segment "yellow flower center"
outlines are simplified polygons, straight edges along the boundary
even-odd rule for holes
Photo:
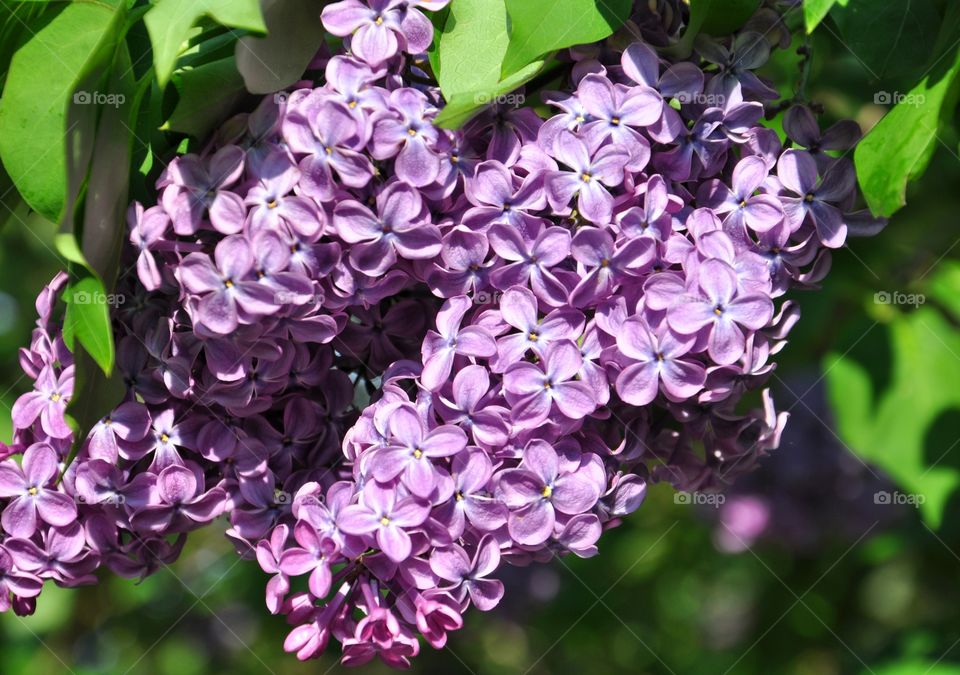
[[[380,523],[385,526],[389,524],[390,523],[390,519],[386,516],[382,516],[380,519]]]
[[[422,450],[418,448],[414,448],[413,455],[416,459],[420,459],[423,455]]]
[[[30,487],[28,490],[28,495],[29,493],[32,497],[33,496],[37,495],[39,491],[37,487]]]
[[[549,486],[545,486],[542,490],[542,494],[544,498],[550,498],[552,494],[552,487],[548,485]]]

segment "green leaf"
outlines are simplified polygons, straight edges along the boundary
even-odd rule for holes
[[[685,59],[691,55],[696,37],[702,32],[710,35],[719,36],[730,34],[743,26],[756,10],[759,5],[759,0],[690,0],[690,20],[679,42],[673,46],[662,49],[663,53],[678,59]]]
[[[837,0],[806,0],[803,4],[804,17],[806,30],[808,34],[812,32],[820,22],[824,20]]]
[[[168,82],[173,72],[178,55],[191,35],[191,29],[203,17],[209,17],[223,26],[265,34],[267,29],[257,0],[159,0],[144,18],[153,47],[156,76],[162,87]]]
[[[529,81],[539,73],[544,64],[542,60],[530,64],[517,73],[487,89],[457,94],[449,100],[434,120],[434,124],[443,128],[456,129],[468,120],[482,108],[496,101]],[[517,99],[517,103],[522,103],[521,99]]]
[[[869,207],[875,215],[890,216],[905,204],[907,182],[923,174],[938,143],[938,135],[942,116],[951,113],[956,96],[952,86],[960,66],[960,52],[955,51],[942,69],[930,73],[907,93],[895,106],[858,144],[854,157],[859,181]]]
[[[508,21],[505,0],[475,0],[474,2],[452,3],[441,33],[437,39],[439,43],[434,61],[441,66],[438,79],[446,104],[434,122],[438,126],[456,129],[484,107],[490,105],[532,79],[542,68],[543,60],[528,64],[519,71],[500,81],[500,63],[508,47],[509,39],[507,31]]]
[[[626,21],[632,8],[632,0],[553,0],[547,3],[524,0],[505,0],[510,20],[510,41],[503,59],[501,73],[503,77],[516,73],[549,52],[574,45],[591,43],[608,37]],[[727,0],[724,4],[735,4],[743,0]],[[487,56],[481,52],[480,57]]]
[[[916,660],[891,663],[881,667],[864,670],[862,675],[960,675],[960,666],[954,664],[938,661]]]
[[[759,7],[760,0],[690,0],[691,20],[687,32],[696,26],[696,32],[716,36],[725,36],[741,28]]]
[[[65,323],[70,325],[70,332],[89,354],[104,373],[108,375],[112,372],[114,361],[114,346],[110,316],[110,305],[116,302],[115,296],[108,294],[102,282],[95,276],[89,273],[71,282],[65,293],[65,300],[67,304]]]
[[[482,91],[496,86],[500,80],[501,62],[510,39],[508,33],[506,8],[503,0],[474,0],[460,3],[455,2],[450,5],[448,18],[439,41],[438,56],[443,68],[437,79],[441,89],[448,101],[453,97],[469,92]]]
[[[940,525],[944,508],[951,494],[960,484],[960,472],[955,464],[940,461],[949,450],[934,433],[937,423],[960,410],[960,337],[949,320],[937,309],[926,303],[913,311],[901,312],[892,305],[877,305],[893,317],[885,326],[872,329],[885,332],[892,355],[889,378],[872,377],[874,371],[888,364],[875,353],[855,348],[846,355],[829,354],[824,363],[828,394],[840,437],[860,456],[885,470],[908,493],[921,496],[919,507],[923,517],[933,528]],[[941,270],[930,283],[939,285],[952,284],[951,311],[960,314],[960,263],[942,263]]]
[[[243,79],[237,70],[235,58],[232,56],[227,58],[176,73],[173,80],[180,98],[172,114],[162,128],[187,134],[202,141],[212,129],[224,120],[247,94]]]
[[[256,94],[272,93],[286,88],[301,78],[310,62],[323,42],[325,33],[319,17],[317,3],[313,0],[261,0],[267,28],[267,37],[242,37],[236,45],[236,63],[246,85],[247,90]]]
[[[450,5],[446,5],[441,10],[428,14],[434,28],[434,38],[427,52],[428,60],[434,76],[438,78],[441,71],[439,55],[439,47],[440,39],[445,31],[445,27],[450,11]]]
[[[858,145],[854,157],[859,181],[869,207],[875,215],[889,216],[904,205],[907,182],[920,176],[925,170],[939,141],[938,135],[941,124],[951,119],[957,93],[954,85],[960,66],[960,51],[956,48],[960,35],[960,3],[954,3],[949,6],[933,51],[935,59],[923,77],[867,135]]]
[[[68,108],[83,108],[88,121],[95,106],[83,104],[85,100],[91,100],[101,92],[80,89],[81,85],[98,82],[102,65],[112,59],[123,26],[124,2],[104,0],[100,2],[79,1],[67,4],[52,17],[44,14],[26,29],[34,33],[13,56],[0,103],[0,158],[18,190],[29,205],[49,220],[59,221],[70,207],[73,196],[67,193],[67,125]]]
[[[905,2],[901,0],[849,0],[835,6],[830,16],[836,24],[845,45],[869,74],[870,78],[889,82],[891,78],[913,74],[908,84],[913,84],[927,63],[941,26],[941,17],[932,2]]]

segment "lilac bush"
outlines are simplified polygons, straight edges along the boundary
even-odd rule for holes
[[[798,313],[786,290],[818,283],[829,267],[829,253],[868,221],[852,210],[857,191],[849,160],[823,151],[846,147],[847,127],[820,132],[811,111],[798,106],[786,126],[798,147],[785,146],[759,121],[774,91],[753,72],[774,45],[750,30],[728,41],[701,41],[693,58],[672,64],[640,40],[621,50],[614,39],[592,54],[576,51],[570,90],[545,96],[556,113],[544,121],[530,110],[496,106],[454,133],[431,123],[444,103],[436,86],[423,83],[420,55],[431,43],[432,26],[420,9],[440,10],[445,0],[343,0],[322,10],[326,30],[345,38],[342,52],[326,59],[323,82],[268,99],[200,152],[174,158],[157,183],[157,205],[132,205],[121,292],[132,300],[114,318],[126,399],[89,432],[74,460],[64,413],[73,389],[73,357],[65,347],[56,301],[67,277],[59,275],[37,300],[40,319],[20,363],[35,385],[14,407],[15,440],[0,467],[0,608],[28,614],[45,579],[66,586],[91,582],[98,566],[128,577],[143,577],[176,558],[187,533],[225,515],[239,554],[257,561],[267,575],[266,606],[292,626],[283,648],[302,659],[318,657],[333,638],[342,644],[344,664],[357,665],[376,657],[405,668],[424,640],[439,649],[470,607],[490,611],[505,593],[497,569],[567,554],[594,556],[601,533],[641,506],[648,482],[667,482],[682,490],[719,490],[776,446],[786,418],[763,392],[764,409],[741,411],[740,397],[762,387]]]

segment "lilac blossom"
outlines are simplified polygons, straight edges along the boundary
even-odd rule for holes
[[[247,199],[264,199],[267,210],[287,209],[289,222],[296,222],[297,216],[307,215],[307,223],[318,218],[309,211],[317,209],[311,202],[294,196],[284,197],[294,185],[301,185],[304,194],[325,202],[334,199],[338,183],[334,178],[334,170],[340,183],[353,187],[364,187],[373,176],[374,170],[369,158],[353,149],[362,142],[363,131],[349,109],[338,103],[321,97],[312,96],[283,120],[283,134],[292,152],[303,156],[299,164],[300,177],[287,168],[282,174],[275,173],[259,192],[254,191]],[[252,214],[262,222],[264,215],[262,209]],[[283,210],[278,210],[275,217],[283,217]]]
[[[846,200],[855,188],[856,180],[852,166],[849,162],[839,161],[829,166],[818,184],[818,172],[816,163],[809,153],[792,149],[784,152],[778,161],[778,177],[788,193],[781,198],[785,214],[793,230],[798,229],[808,217],[812,220],[819,238],[826,247],[835,248],[842,246],[846,238],[847,227],[836,203]]]
[[[23,465],[19,466],[9,459],[0,464],[0,498],[11,498],[0,518],[4,531],[15,537],[29,538],[36,532],[39,520],[54,526],[65,526],[74,521],[77,514],[76,505],[70,497],[54,488],[53,481],[59,474],[58,458],[54,449],[48,445],[39,443],[31,446],[23,453]]]
[[[455,296],[447,301],[436,316],[437,331],[429,331],[424,338],[423,349],[424,364],[421,379],[422,385],[434,391],[448,380],[451,373],[455,356],[460,355],[475,357],[491,357],[496,353],[497,347],[492,336],[483,328],[478,326],[460,327],[464,317],[471,306],[471,300],[465,296]]]
[[[398,255],[407,259],[433,258],[441,249],[440,233],[436,226],[426,223],[423,202],[418,192],[406,184],[397,182],[384,189],[376,198],[377,215],[357,201],[345,201],[338,203],[334,211],[334,224],[340,237],[347,242],[353,244],[350,254],[350,262],[361,272],[372,275],[381,275],[396,263]]]
[[[55,439],[67,438],[72,432],[65,419],[65,411],[73,391],[74,380],[72,367],[65,368],[59,375],[50,365],[41,370],[34,383],[34,390],[20,396],[14,404],[12,411],[13,422],[18,428],[25,429],[31,426],[39,418],[41,428],[44,433]]]
[[[186,288],[197,297],[196,315],[199,323],[215,333],[226,334],[235,330],[241,322],[250,324],[259,316],[273,313],[276,308],[273,292],[254,278],[254,257],[248,242],[238,234],[224,239],[216,246],[214,262],[205,254],[191,253],[184,260],[180,268],[182,282]]]
[[[596,403],[593,392],[588,385],[574,379],[582,367],[583,357],[571,340],[559,340],[546,349],[539,365],[526,362],[515,363],[504,372],[504,388],[512,408],[512,420],[523,428],[534,428],[547,420],[555,409],[569,419],[581,419],[595,409]]]
[[[498,491],[504,503],[510,510],[508,525],[511,536],[519,543],[526,545],[536,545],[542,543],[552,536],[558,513],[572,515],[583,513],[592,507],[600,497],[602,486],[595,483],[586,473],[563,468],[556,452],[551,446],[541,441],[531,441],[523,450],[523,459],[519,468],[507,470],[499,474]]]
[[[431,569],[441,578],[454,584],[461,604],[468,597],[474,606],[483,611],[488,611],[498,604],[504,593],[502,581],[485,578],[498,568],[500,561],[500,549],[495,538],[489,535],[480,540],[472,559],[463,548],[455,544],[448,548],[435,551],[430,558]]]
[[[743,355],[745,348],[745,336],[742,328],[758,330],[769,322],[773,314],[773,305],[768,297],[761,295],[739,295],[736,288],[736,274],[732,267],[718,259],[709,259],[698,268],[698,287],[703,294],[682,298],[668,313],[668,321],[671,328],[682,334],[694,335],[704,330],[708,334],[708,353],[720,366],[735,362]]]
[[[611,220],[613,200],[608,188],[622,184],[625,166],[633,159],[629,153],[615,145],[601,145],[602,140],[595,138],[588,141],[578,137],[566,130],[558,135],[553,151],[558,161],[569,168],[565,171],[550,172],[545,179],[546,195],[555,210],[562,211],[570,202],[573,197],[577,196],[577,210],[587,219],[598,225],[604,225]]]
[[[411,539],[405,528],[417,527],[425,521],[429,513],[429,505],[415,497],[398,498],[395,490],[380,487],[374,483],[363,490],[361,503],[348,506],[341,511],[337,520],[337,525],[343,532],[353,535],[364,535],[375,534],[376,542],[379,548],[394,562],[401,562],[410,556],[412,546]]]
[[[402,404],[392,411],[388,424],[391,438],[387,446],[376,453],[371,461],[371,471],[379,483],[388,483],[398,477],[413,494],[424,498],[429,497],[437,485],[438,471],[431,459],[454,456],[466,447],[466,435],[459,427],[448,425],[438,426],[428,432],[423,422],[414,408],[408,404]]]
[[[224,234],[234,234],[242,229],[245,213],[243,201],[236,193],[229,189],[242,175],[245,152],[237,146],[229,145],[220,149],[205,161],[193,155],[186,155],[176,158],[167,168],[159,185],[165,186],[162,196],[163,206],[172,219],[174,232],[181,235],[193,234],[201,226],[204,216],[208,217],[214,229]]]
[[[683,359],[693,345],[694,339],[678,337],[668,330],[663,330],[658,336],[641,320],[632,318],[623,323],[617,338],[618,350],[632,362],[620,372],[616,381],[616,389],[625,402],[635,405],[645,405],[651,402],[661,389],[669,398],[680,401],[690,398],[702,388],[706,378],[706,371],[702,365],[692,359]]]
[[[434,29],[422,11],[445,7],[446,0],[345,0],[323,8],[322,23],[343,39],[342,50],[321,46],[305,77],[326,69],[322,84],[306,80],[227,122],[195,152],[176,157],[157,182],[155,198],[131,206],[123,274],[116,287],[129,301],[111,316],[125,398],[82,438],[73,438],[64,415],[73,390],[74,359],[64,338],[61,295],[70,278],[61,273],[37,297],[37,326],[18,360],[33,386],[14,405],[12,444],[1,446],[0,610],[31,611],[43,578],[67,586],[90,582],[97,566],[140,579],[177,558],[189,533],[225,513],[231,542],[266,572],[266,608],[290,622],[283,649],[308,660],[338,641],[347,666],[376,659],[406,668],[424,641],[437,648],[464,624],[469,604],[487,610],[502,597],[499,569],[562,555],[595,556],[602,533],[642,504],[648,484],[667,482],[683,490],[713,489],[754,467],[761,455],[777,446],[786,418],[761,390],[762,409],[740,411],[740,398],[763,387],[798,315],[795,301],[778,300],[792,288],[814,286],[829,270],[829,248],[878,226],[855,211],[855,181],[848,162],[825,154],[852,141],[850,124],[821,134],[806,107],[788,114],[787,132],[803,150],[787,149],[762,121],[764,85],[751,71],[767,56],[754,22],[730,40],[697,43],[709,66],[617,39],[571,49],[556,60],[567,89],[543,96],[552,117],[497,101],[455,131],[433,125],[444,98],[422,59]],[[680,19],[665,27],[642,6],[633,15],[641,33],[665,47],[679,35]]]

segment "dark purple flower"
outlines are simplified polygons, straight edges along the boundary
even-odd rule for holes
[[[170,465],[163,469],[157,477],[157,495],[159,502],[145,507],[136,513],[132,521],[136,528],[157,532],[168,531],[179,531],[192,528],[199,524],[210,522],[223,511],[227,496],[221,487],[214,487],[206,491],[203,490],[202,476],[193,468],[181,465]]]
[[[198,296],[196,311],[196,320],[213,333],[228,334],[236,330],[240,323],[251,324],[260,316],[271,314],[277,310],[276,294],[254,277],[254,256],[247,241],[240,234],[222,239],[215,249],[215,263],[205,254],[191,253],[184,260],[179,269],[180,278],[187,290]]]
[[[220,149],[208,158],[203,159],[194,155],[184,155],[174,159],[166,169],[160,185],[166,185],[162,195],[163,206],[172,219],[174,231],[180,235],[192,235],[200,226],[206,214],[215,230],[225,234],[233,234],[242,231],[246,215],[243,200],[234,192],[229,189],[239,180],[244,168],[244,151],[237,146],[229,145]]]
[[[489,611],[498,604],[504,593],[502,581],[485,578],[496,570],[500,562],[500,549],[495,537],[488,535],[481,539],[472,560],[461,546],[455,544],[445,549],[436,550],[430,557],[430,568],[440,577],[455,584],[457,598],[463,603],[468,595],[474,606],[483,611]]]
[[[298,183],[304,193],[321,201],[332,201],[339,190],[333,174],[334,169],[341,184],[357,188],[365,186],[374,175],[374,169],[369,159],[355,149],[363,146],[367,133],[348,108],[323,96],[311,96],[283,120],[283,134],[293,153],[304,156],[299,165],[300,175],[277,175],[264,186],[262,193],[250,195],[255,199],[266,199],[267,209],[278,209],[289,200],[294,200],[287,210],[295,209],[290,215],[291,222],[305,210],[309,214],[309,203],[298,203],[296,197],[282,198]],[[251,214],[257,219],[258,212]]]
[[[357,270],[370,275],[381,275],[396,263],[397,253],[404,258],[413,260],[434,258],[441,249],[440,233],[437,227],[427,222],[427,215],[419,193],[404,183],[396,182],[386,187],[376,198],[377,215],[357,201],[344,201],[337,204],[333,219],[338,235],[345,241],[351,244],[350,262]]]

